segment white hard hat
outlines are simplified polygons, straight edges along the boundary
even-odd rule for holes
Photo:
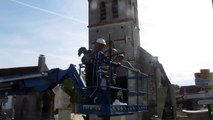
[[[96,41],[96,42],[101,44],[106,45],[106,43],[104,39],[102,38],[98,38]]]

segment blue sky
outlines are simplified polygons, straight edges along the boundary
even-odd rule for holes
[[[41,53],[45,55],[49,68],[58,68],[66,69],[70,63],[76,64],[80,63],[80,59],[77,55],[78,48],[82,46],[88,46],[88,0],[0,0],[0,57],[0,68],[5,68],[37,65],[38,57]],[[185,85],[194,84],[194,78],[193,74],[203,68],[207,68],[213,71],[213,56],[211,53],[213,50],[212,43],[213,37],[212,33],[213,29],[213,13],[211,0],[138,0],[139,14],[140,36],[141,46],[154,56],[158,56],[159,60],[163,65],[166,72],[170,80],[174,84]]]
[[[70,63],[78,63],[77,51],[80,46],[87,46],[88,37],[87,26],[87,3],[83,0],[50,0],[24,0],[20,1],[12,0],[1,0],[0,3],[0,29],[0,38],[1,42],[0,47],[0,55],[2,56],[0,62],[0,68],[10,67],[23,66],[37,65],[37,59],[40,54],[45,54],[47,58],[47,63],[50,68],[57,67],[65,68],[69,66]]]

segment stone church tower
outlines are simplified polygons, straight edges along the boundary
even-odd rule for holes
[[[148,101],[149,112],[145,113],[137,113],[130,116],[126,116],[125,120],[149,120],[153,119],[153,116],[157,116],[161,119],[167,119],[167,114],[165,111],[166,107],[172,111],[171,108],[175,108],[175,104],[172,98],[171,84],[161,63],[159,63],[158,58],[153,56],[150,54],[140,46],[139,30],[138,15],[138,9],[137,0],[88,0],[89,6],[89,26],[88,24],[89,32],[89,48],[92,48],[94,43],[97,38],[105,38],[106,42],[110,43],[111,47],[116,48],[120,52],[125,52],[125,59],[131,62],[134,67],[141,70],[144,73],[149,74],[150,78],[148,82],[148,92],[149,96],[147,101]],[[133,82],[128,84],[134,84]],[[170,117],[174,115],[169,115]],[[143,84],[140,85],[143,87]]]
[[[103,38],[107,41],[112,41],[112,47],[115,47],[118,51],[119,52],[125,52],[125,54],[128,60],[134,60],[136,55],[136,51],[138,47],[139,46],[140,46],[139,34],[138,15],[137,0],[89,0],[89,46],[91,49],[93,44],[97,38]]]

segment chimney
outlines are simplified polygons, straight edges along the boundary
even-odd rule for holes
[[[40,71],[44,71],[48,70],[48,68],[45,61],[46,58],[44,57],[46,56],[41,54],[39,57],[38,62],[38,70]]]

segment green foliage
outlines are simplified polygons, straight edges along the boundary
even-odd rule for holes
[[[180,89],[180,86],[176,84],[175,86],[174,84],[175,88],[176,93],[179,93]]]
[[[70,102],[75,103],[77,102],[77,95],[76,91],[74,87],[73,80],[72,79],[68,79],[64,81],[62,85],[62,90],[65,92],[71,97]]]

